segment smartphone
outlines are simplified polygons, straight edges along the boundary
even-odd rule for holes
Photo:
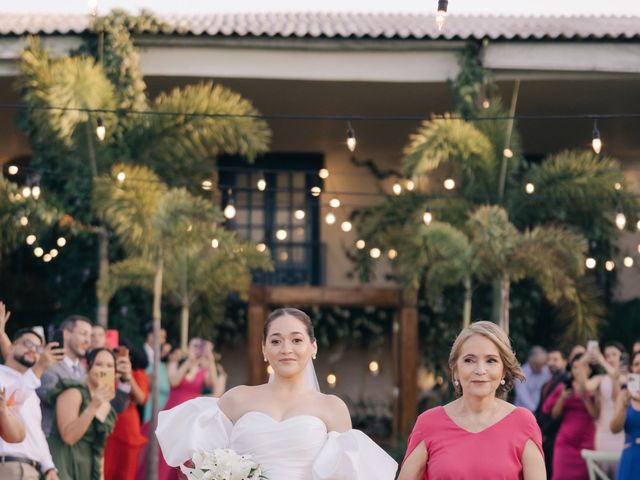
[[[129,350],[128,348],[124,346],[120,346],[117,353],[117,357],[121,357],[128,358],[129,356]]]
[[[63,330],[61,329],[57,329],[54,333],[52,339],[52,341],[56,342],[59,344],[58,348],[64,348],[64,339]]]
[[[630,373],[632,374],[628,374],[627,384],[627,388],[630,393],[632,397],[637,398],[640,391],[640,374]]]
[[[587,351],[589,352],[596,351],[599,347],[599,342],[596,340],[589,340],[587,344]]]
[[[100,375],[98,379],[98,383],[100,387],[104,386],[108,388],[109,390],[108,400],[112,400],[115,396],[115,371],[113,370],[106,371],[100,372]]]
[[[106,347],[113,350],[114,349],[118,347],[119,343],[119,331],[114,329],[107,329],[106,332]]]

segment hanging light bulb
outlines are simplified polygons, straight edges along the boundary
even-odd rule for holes
[[[512,150],[509,148],[505,148],[503,151],[503,153],[504,157],[508,159],[512,158],[514,154]]]
[[[31,195],[31,188],[29,187],[24,187],[22,191],[22,194],[24,198],[29,198]]]
[[[639,230],[640,232],[640,221],[639,219],[636,225],[637,230]]]
[[[433,219],[433,216],[431,212],[429,207],[427,207],[423,215],[423,222],[428,226],[430,225]]]
[[[321,196],[320,195],[322,191],[320,187],[316,186],[312,187],[311,187],[310,191],[312,196],[315,197]]]
[[[211,247],[215,249],[217,249],[219,246],[219,240],[215,238],[211,240]]]
[[[585,260],[585,264],[586,268],[591,269],[595,268],[596,264],[596,260],[594,258],[590,257]]]
[[[408,180],[406,183],[406,189],[409,191],[413,191],[415,188],[415,184],[412,180]]]
[[[265,191],[267,186],[267,183],[265,177],[264,179],[264,175],[261,175],[256,184],[259,191]]]
[[[29,245],[33,245],[37,239],[36,235],[32,234],[31,234],[26,237],[26,243]]]
[[[43,260],[45,263],[49,263],[52,259],[52,256],[48,253],[43,255]]]
[[[59,253],[57,249],[53,248],[55,249],[51,249],[49,253],[53,259],[54,258],[57,257],[58,253]]]
[[[10,165],[8,168],[8,171],[9,175],[15,175],[18,173],[19,169],[18,167],[14,165]]]
[[[391,260],[395,259],[398,255],[398,254],[397,250],[393,249],[390,249],[387,253],[388,258]]]
[[[350,232],[352,230],[352,226],[351,222],[347,221],[343,221],[345,222],[342,222],[341,227],[342,231],[346,232]]]
[[[602,141],[600,135],[600,133],[597,127],[597,120],[594,120],[594,124],[592,134],[592,147],[594,151],[596,154],[600,154],[602,147]]]
[[[67,242],[65,238],[63,237],[59,237],[56,242],[59,247],[63,247],[65,246]]]
[[[482,107],[485,109],[491,108],[490,107],[490,100],[486,98],[485,98],[482,103]]]
[[[225,217],[228,219],[232,219],[236,216],[237,212],[237,211],[234,205],[233,194],[232,190],[230,188],[228,191],[228,197],[227,204],[225,207],[223,212]]]
[[[374,360],[375,361],[371,361],[368,366],[369,370],[373,375],[377,375],[379,372],[379,364],[378,362]]]
[[[208,191],[212,190],[213,186],[213,182],[210,180],[203,180],[201,184],[201,188],[206,191]]]
[[[126,174],[124,171],[120,171],[116,176],[117,181],[121,183],[123,183],[126,179]],[[204,184],[206,182],[203,182],[203,186]]]
[[[455,180],[451,179],[452,178],[448,178],[444,180],[443,185],[445,189],[449,190],[453,190],[455,187]]]
[[[617,227],[619,230],[623,230],[625,227],[627,222],[626,217],[623,212],[619,209],[618,208],[618,212],[616,214],[615,219],[615,223]]]
[[[106,129],[102,120],[101,117],[97,117],[97,121],[96,134],[97,138],[101,141],[103,141],[105,137],[106,133]]]
[[[334,197],[329,202],[330,207],[335,208],[339,208],[341,204],[340,200],[339,199]]]
[[[447,13],[448,4],[448,0],[438,0],[438,4],[436,16],[436,25],[439,32],[441,32],[445,25]]]
[[[325,222],[329,225],[333,225],[336,221],[336,217],[332,209],[326,214],[325,218]]]
[[[324,168],[323,168],[319,170],[318,174],[321,179],[326,179],[329,177],[329,173],[328,169]]]
[[[36,185],[32,187],[31,192],[34,199],[39,199],[41,193],[41,189],[40,186]]]
[[[605,269],[610,272],[614,270],[615,266],[615,265],[614,261],[610,260],[607,260],[605,263]]]
[[[29,222],[29,221],[28,217],[24,216],[22,216],[19,221],[21,226],[27,226]]]
[[[347,135],[347,146],[350,152],[354,152],[356,148],[356,139],[353,128],[352,127],[350,122],[348,122]]]
[[[305,218],[306,214],[304,210],[300,209],[299,209],[295,211],[294,215],[297,220],[302,220]]]
[[[334,388],[335,387],[337,382],[337,378],[335,374],[334,373],[330,373],[329,375],[328,373],[326,380],[328,385],[332,388]]]
[[[525,192],[530,195],[534,193],[535,192],[535,188],[534,184],[530,182],[525,185]]]
[[[265,243],[261,242],[256,245],[256,250],[261,253],[265,252],[267,247]]]
[[[395,195],[400,195],[402,191],[402,186],[400,185],[401,184],[397,182],[392,186],[392,190]]]
[[[372,258],[376,259],[380,257],[381,255],[381,250],[378,248],[375,247],[371,249],[369,253]]]
[[[357,249],[362,250],[365,248],[366,244],[366,243],[364,240],[360,239],[356,241],[355,245]],[[639,246],[639,252],[640,250],[640,244]]]
[[[282,229],[277,230],[275,235],[278,240],[283,241],[287,239],[288,234],[286,230],[281,228]]]
[[[614,184],[614,188],[617,192],[618,191],[622,189],[622,184],[619,182],[615,182]]]
[[[623,263],[625,267],[630,268],[634,265],[634,260],[632,257],[628,256],[627,256],[623,258]]]
[[[40,247],[36,247],[34,250],[34,254],[36,257],[40,257],[43,256],[44,252],[42,248]]]

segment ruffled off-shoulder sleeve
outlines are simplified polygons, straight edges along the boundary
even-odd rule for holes
[[[166,411],[159,412],[157,428],[155,432],[163,455],[168,465],[173,466],[179,466],[192,457],[196,450],[212,451],[216,449],[226,448],[229,442],[229,438],[233,425],[226,415],[218,407],[218,399],[210,397],[200,397],[184,403]]]
[[[397,463],[382,449],[363,433],[357,430],[351,430],[344,433],[330,432],[324,446],[312,465],[313,480],[394,480],[397,469]]]

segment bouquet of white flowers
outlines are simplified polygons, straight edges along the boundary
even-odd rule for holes
[[[250,455],[240,455],[229,449],[218,449],[211,452],[200,450],[195,453],[191,460],[194,465],[192,469],[183,465],[179,468],[186,475],[188,479],[201,480],[256,480],[265,479],[261,471],[260,465],[254,462]]]

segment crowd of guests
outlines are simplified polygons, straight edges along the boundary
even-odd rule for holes
[[[634,343],[631,355],[620,342],[606,342],[601,349],[598,341],[589,341],[587,346],[577,345],[567,354],[560,349],[546,350],[538,346],[531,348],[527,361],[522,367],[526,381],[515,383],[515,404],[534,413],[543,435],[543,447],[548,479],[589,479],[587,465],[581,454],[582,450],[593,450],[612,453],[611,458],[620,460],[604,463],[599,467],[612,479],[627,480],[640,478],[640,396],[630,383],[636,381],[633,374],[640,374],[640,340]]]
[[[150,325],[146,331],[146,342],[139,347],[120,337],[117,346],[110,345],[106,329],[77,314],[63,320],[53,342],[46,343],[41,330],[27,328],[16,331],[11,339],[4,328],[10,315],[0,301],[0,351],[4,364],[0,366],[0,478],[4,480],[136,480],[147,479],[147,446],[152,412],[150,394],[152,383],[153,347],[153,331]],[[159,338],[162,356],[158,373],[158,409],[167,409],[204,394],[220,396],[226,388],[226,375],[216,358],[213,343],[197,338],[191,340],[186,353],[166,342],[166,333],[162,328]],[[177,470],[169,468],[160,455],[158,467],[159,480],[177,479]]]

